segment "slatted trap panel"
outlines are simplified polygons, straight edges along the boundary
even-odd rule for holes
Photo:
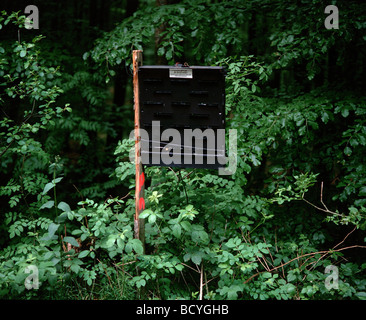
[[[151,165],[207,168],[216,169],[225,165],[225,70],[221,67],[192,66],[188,67],[156,66],[141,66],[138,71],[140,108],[140,126],[148,134],[141,134],[141,156],[143,165]]]

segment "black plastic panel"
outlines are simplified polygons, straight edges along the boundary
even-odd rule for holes
[[[180,145],[169,151],[177,154],[180,149],[181,161],[168,164],[169,166],[190,167],[211,168],[216,169],[223,166],[223,158],[225,154],[225,143],[215,144],[215,152],[213,156],[212,147],[207,153],[207,141],[203,135],[203,139],[193,139],[191,147],[193,154],[198,154],[203,157],[203,163],[196,163],[194,155],[191,163],[185,163],[184,158],[185,151],[184,140],[184,129],[213,129],[216,135],[218,129],[225,129],[225,70],[221,67],[208,67],[198,66],[184,67],[162,66],[139,66],[140,118],[140,126],[149,133],[149,143],[144,144],[142,150],[142,161],[144,165],[167,165],[162,161],[156,163],[156,154],[162,151],[168,142],[161,142],[158,136],[152,137],[152,121],[160,121],[160,134],[166,129],[175,129],[179,131],[182,137]],[[153,164],[151,156],[155,152],[155,161]],[[208,158],[216,157],[214,163]]]

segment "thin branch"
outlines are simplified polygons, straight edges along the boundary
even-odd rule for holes
[[[338,252],[349,249],[358,248],[366,249],[366,246],[357,245],[353,245],[353,246],[346,247],[335,250],[332,249],[327,251],[321,251],[309,253],[302,255],[292,259],[285,263],[279,266],[273,268],[267,271],[268,272],[272,272],[280,268],[282,268],[286,265],[294,261],[304,257],[319,254],[328,254],[334,252]],[[264,272],[263,270],[263,272],[259,272],[255,274],[249,278],[245,281],[244,280],[244,284],[248,283],[250,281],[255,277],[259,275]],[[348,236],[347,234],[346,238]]]
[[[310,205],[319,210],[323,212],[329,213],[343,217],[342,216],[342,215],[338,213],[331,211],[330,210],[321,208],[315,205],[309,201],[307,200],[303,197],[302,200],[303,200]]]
[[[346,240],[350,234],[351,234],[355,231],[357,226],[355,226],[352,231],[349,232],[342,241],[332,248],[333,249],[335,249],[336,248]]]
[[[111,279],[109,275],[102,262],[97,258],[97,261],[102,265],[102,269],[103,268],[106,275],[108,279],[109,285],[110,283],[110,286],[113,290],[112,282],[111,284]]]
[[[204,270],[203,272],[204,266],[203,268],[203,263],[201,264],[200,279],[200,283],[199,296],[199,300],[203,300],[203,276]]]
[[[175,172],[171,167],[168,167],[168,169],[172,171],[176,177],[178,181],[180,180],[176,173]]]
[[[322,211],[323,212],[328,213],[342,217],[342,215],[336,212],[329,210],[323,201],[323,182],[321,182],[320,202],[321,202],[324,207],[324,208],[319,207],[315,205],[309,201],[304,198],[304,193],[302,196],[302,200],[304,200],[304,201],[318,210]]]
[[[14,138],[5,148],[2,152],[1,151],[0,158],[1,158],[11,146],[15,140]]]
[[[180,264],[184,265],[185,266],[198,273],[200,272],[198,271],[192,267],[186,264],[181,262]]]
[[[329,211],[329,210],[323,201],[323,180],[321,183],[321,187],[320,200],[326,210]]]
[[[207,277],[205,274],[205,280],[206,282],[202,285],[205,286],[210,282],[216,279],[217,277],[218,279],[218,276],[214,277],[211,279],[207,281]]]
[[[273,257],[269,249],[267,244],[264,235],[263,238],[264,242],[267,246],[266,248],[268,251],[272,261],[272,266],[274,262],[274,261]]]
[[[191,171],[185,176],[184,177],[183,179],[187,178],[196,170],[194,169]]]

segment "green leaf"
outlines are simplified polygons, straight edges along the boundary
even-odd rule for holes
[[[139,288],[146,285],[146,280],[145,279],[141,279],[137,281],[136,282],[136,287]]]
[[[136,253],[140,255],[143,254],[143,247],[142,242],[138,239],[133,239],[128,242],[131,244],[132,248]]]
[[[163,56],[165,52],[165,48],[164,47],[160,47],[157,51],[157,55],[159,56]]]
[[[156,219],[157,216],[154,214],[150,214],[148,218],[148,222],[152,224],[155,223]]]
[[[70,268],[73,272],[78,273],[79,269],[80,271],[80,266],[76,264],[72,264]]]
[[[54,202],[55,201],[52,200],[48,201],[41,206],[40,209],[40,210],[46,208],[52,208],[54,206]]]
[[[44,195],[51,189],[55,186],[55,184],[51,182],[50,182],[46,184],[42,193]]]
[[[325,111],[323,111],[321,117],[322,120],[326,125],[329,120],[329,114]]]
[[[145,209],[139,216],[140,219],[144,219],[146,218],[151,214],[153,214],[153,211],[149,209]]]
[[[60,226],[59,224],[51,223],[50,224],[48,228],[48,232],[51,237],[53,236],[59,227]]]
[[[189,232],[191,231],[191,227],[192,227],[190,223],[191,222],[186,221],[182,221],[180,224],[183,229]]]
[[[70,212],[71,210],[70,206],[66,203],[61,201],[58,205],[58,208],[65,212]]]
[[[172,229],[172,231],[173,235],[177,238],[180,238],[181,236],[182,229],[180,225],[181,224],[175,224]]]
[[[26,50],[21,50],[20,53],[20,57],[22,57],[22,58],[26,56]]]
[[[359,196],[366,196],[366,186],[362,186],[360,189],[359,194]]]
[[[251,153],[249,157],[252,162],[254,166],[259,166],[261,163],[253,153]]]
[[[77,247],[81,246],[79,244],[74,237],[66,236],[68,237],[64,237],[63,240],[65,242],[69,243],[73,246]]]
[[[342,116],[346,118],[347,116],[348,118],[349,113],[349,109],[343,109],[341,112]]]
[[[191,258],[192,262],[198,265],[200,265],[202,260],[203,253],[199,252],[201,251],[198,251],[194,252],[191,256]]]
[[[114,244],[117,238],[117,235],[109,235],[107,240],[106,243],[106,248],[111,248]]]
[[[86,257],[89,253],[91,251],[87,250],[84,250],[80,252],[78,256],[79,259]]]
[[[173,53],[172,49],[168,49],[168,51],[166,53],[166,58],[167,60],[171,60],[173,55]]]
[[[345,146],[344,153],[345,155],[350,156],[352,153],[352,149],[351,148],[347,146],[346,148]]]
[[[44,260],[48,260],[52,257],[54,256],[54,252],[52,251],[48,251],[44,256]]]
[[[118,248],[123,249],[124,247],[124,242],[119,236],[117,239],[117,244]]]
[[[357,292],[355,295],[361,300],[366,300],[366,292]]]

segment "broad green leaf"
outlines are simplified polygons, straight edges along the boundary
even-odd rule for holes
[[[180,238],[181,236],[182,229],[180,224],[175,224],[172,229],[173,236],[174,235],[176,238]]]
[[[40,210],[46,208],[52,208],[54,206],[54,202],[55,201],[52,200],[48,201],[41,206],[40,209]]]
[[[106,243],[106,247],[109,248],[113,246],[117,238],[117,235],[109,235],[107,240]]]
[[[125,244],[123,240],[119,237],[117,239],[117,246],[122,249],[123,249]]]
[[[128,242],[131,244],[132,248],[136,253],[140,255],[143,254],[143,247],[142,242],[138,239],[133,239]]]
[[[80,271],[80,266],[76,264],[72,264],[70,268],[73,272],[78,273],[79,269]]]
[[[190,232],[191,231],[191,227],[192,227],[190,223],[191,222],[186,221],[182,221],[180,224],[182,228],[186,231]]]
[[[357,292],[355,295],[361,300],[366,300],[366,292]]]
[[[145,209],[139,216],[140,219],[144,219],[146,218],[151,214],[153,214],[153,211],[149,209]]]
[[[52,251],[48,251],[44,256],[44,260],[49,260],[52,256],[53,258],[54,252]]]
[[[341,112],[342,116],[346,118],[347,116],[348,118],[349,113],[349,109],[344,108]]]
[[[352,149],[351,148],[347,146],[347,147],[344,148],[344,154],[348,156],[350,156],[352,152]]]
[[[79,244],[74,237],[66,236],[68,237],[64,237],[63,240],[65,242],[67,242],[71,244],[72,246],[79,247]]]
[[[58,208],[65,212],[70,212],[71,210],[70,206],[66,203],[62,201],[58,204]]]
[[[160,47],[157,51],[157,55],[159,56],[163,56],[165,52],[165,48],[164,47]]]
[[[59,227],[60,226],[59,224],[51,223],[50,224],[48,228],[48,232],[51,237],[53,236]]]
[[[148,218],[148,222],[152,224],[155,223],[156,219],[157,216],[154,214],[150,214]]]
[[[55,184],[51,182],[50,182],[46,184],[42,193],[44,195],[51,189],[55,186]]]
[[[202,264],[201,263],[203,254],[199,251],[195,252],[191,255],[191,258],[192,262],[198,265]]]
[[[359,194],[361,196],[366,196],[366,186],[362,186],[360,189]]]
[[[53,180],[52,179],[52,183],[56,184],[60,182],[63,178],[64,177],[60,177],[58,178],[57,178]]]
[[[326,125],[329,120],[329,114],[325,111],[323,111],[321,117],[322,120]]]
[[[78,256],[79,259],[86,257],[89,253],[91,251],[87,250],[84,250],[80,252]]]

